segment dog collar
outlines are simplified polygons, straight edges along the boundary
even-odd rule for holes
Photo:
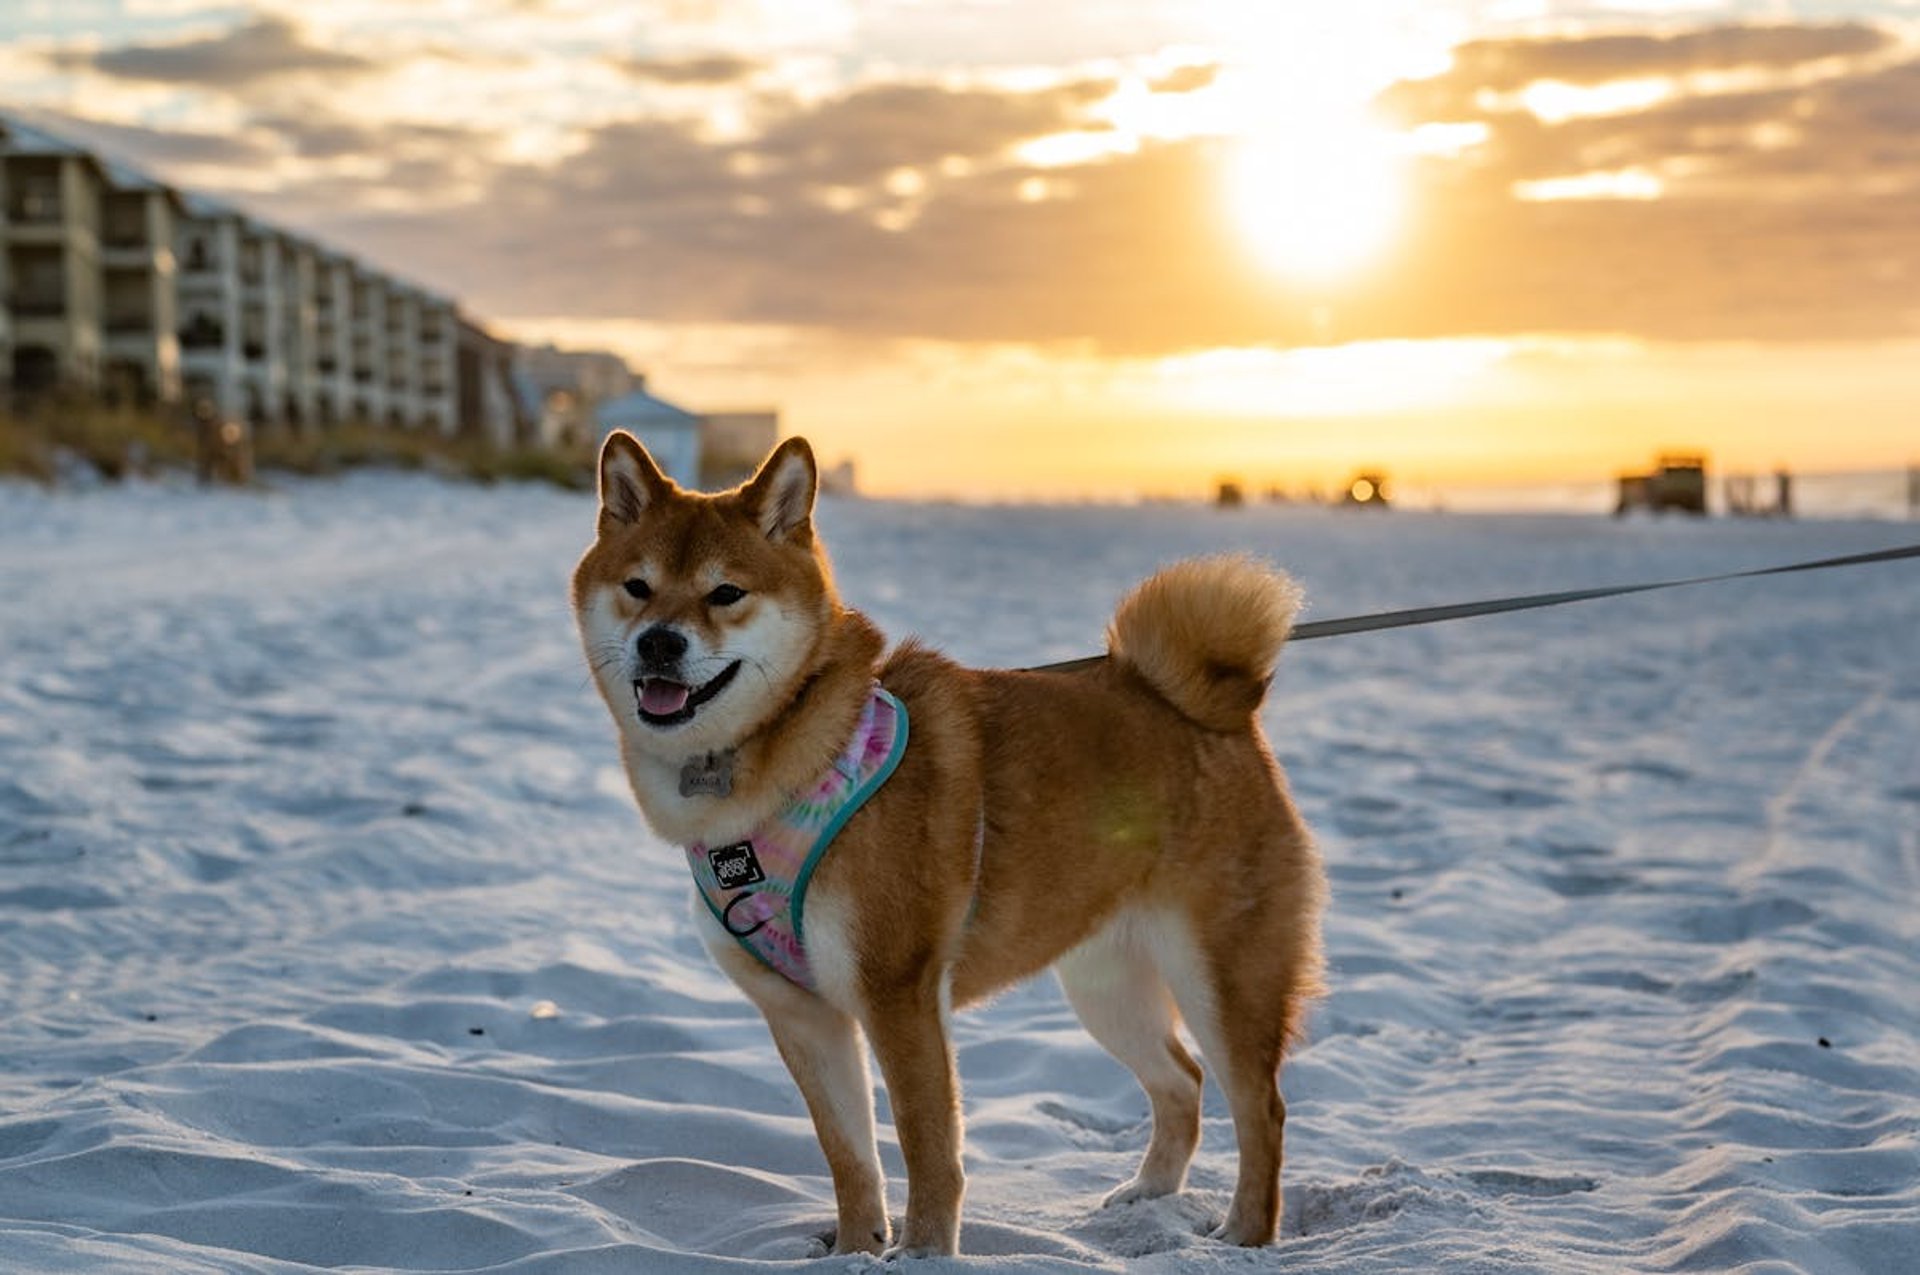
[[[806,952],[803,926],[806,892],[819,862],[844,825],[893,773],[906,749],[909,723],[906,708],[893,694],[874,684],[848,743],[817,782],[742,839],[715,848],[699,841],[684,847],[695,884],[713,916],[741,945],[776,972],[810,991],[816,987]]]

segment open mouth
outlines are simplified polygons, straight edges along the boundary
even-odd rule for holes
[[[671,679],[655,677],[636,679],[633,684],[637,712],[642,721],[652,726],[674,726],[690,720],[700,706],[714,698],[733,680],[741,666],[740,661],[734,661],[715,677],[701,686],[693,687]]]

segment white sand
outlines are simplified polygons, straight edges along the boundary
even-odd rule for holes
[[[151,488],[57,496],[0,486],[0,1270],[277,1271],[323,1267],[633,1273],[754,1269],[808,1258],[833,1216],[822,1157],[760,1021],[702,957],[685,917],[683,865],[641,829],[575,648],[563,583],[592,521],[583,497],[366,475],[264,496]],[[958,1020],[969,1129],[966,1259],[916,1268],[1009,1271],[1910,1271],[1920,1259],[1920,573],[1911,563],[1724,586],[1291,648],[1266,718],[1332,866],[1332,994],[1283,1080],[1290,1107],[1285,1239],[1251,1253],[1202,1240],[1232,1183],[1232,1128],[1209,1086],[1205,1143],[1185,1198],[1099,1212],[1098,1196],[1130,1172],[1147,1136],[1144,1098],[1077,1026],[1049,978]],[[975,662],[1027,663],[1092,651],[1117,593],[1161,560],[1223,546],[1249,546],[1299,574],[1316,615],[1765,564],[1909,541],[1917,529],[1887,523],[1749,524],[1197,510],[990,510],[864,503],[823,512],[845,591],[897,636],[914,630]],[[897,1147],[882,1130],[896,1211],[905,1198]]]

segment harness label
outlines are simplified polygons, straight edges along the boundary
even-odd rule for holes
[[[708,857],[717,882],[722,889],[730,890],[763,882],[767,879],[749,840],[709,850]]]

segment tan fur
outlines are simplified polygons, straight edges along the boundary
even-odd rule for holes
[[[1220,1237],[1236,1244],[1269,1243],[1278,1225],[1284,1108],[1276,1086],[1278,1063],[1321,985],[1319,918],[1326,892],[1320,862],[1258,726],[1256,711],[1298,600],[1290,581],[1245,559],[1177,564],[1144,583],[1120,607],[1109,635],[1114,658],[1087,670],[1049,673],[967,669],[911,642],[885,657],[875,628],[840,602],[811,527],[812,457],[802,441],[788,440],[745,488],[711,497],[674,489],[632,440],[616,434],[603,454],[601,531],[574,574],[574,599],[590,664],[620,732],[623,756],[643,813],[663,838],[713,843],[744,834],[813,780],[842,748],[874,677],[908,706],[912,741],[891,780],[845,827],[812,880],[807,936],[846,978],[822,976],[819,996],[788,984],[708,924],[710,950],[762,1010],[814,1116],[839,1196],[838,1251],[873,1250],[886,1243],[886,1217],[867,1092],[849,1098],[850,1077],[865,1077],[861,1035],[870,1043],[890,1092],[909,1185],[902,1252],[956,1252],[963,1185],[959,1094],[945,1018],[948,1005],[965,1005],[1060,961],[1063,983],[1088,1029],[1139,1076],[1154,1108],[1154,1135],[1140,1172],[1111,1201],[1178,1191],[1199,1135],[1199,1071],[1176,1034],[1184,1018],[1229,1098],[1240,1146],[1239,1182]],[[789,675],[737,681],[683,729],[705,749],[724,724],[737,758],[733,795],[680,798],[667,780],[691,752],[677,733],[652,731],[634,714],[626,649],[645,625],[670,621],[718,645],[752,622],[745,602],[718,612],[699,603],[719,578],[747,587],[751,604],[800,617]],[[629,604],[620,582],[642,568],[662,576],[648,604]]]
[[[1182,562],[1147,579],[1122,601],[1108,630],[1110,654],[1138,669],[1151,685],[1195,721],[1214,730],[1241,730],[1260,703],[1301,598],[1296,584],[1247,558],[1224,556]]]

